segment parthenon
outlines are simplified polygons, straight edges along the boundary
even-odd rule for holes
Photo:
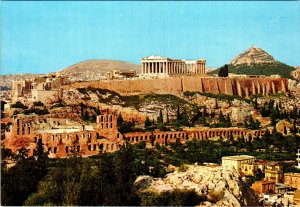
[[[149,76],[166,75],[187,74],[205,74],[205,66],[206,60],[198,59],[200,60],[185,60],[171,59],[167,57],[157,56],[153,55],[153,56],[146,57],[141,59],[142,65],[142,75]]]

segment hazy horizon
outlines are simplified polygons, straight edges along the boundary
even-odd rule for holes
[[[94,59],[117,60],[139,64],[142,57],[153,55],[158,55],[181,59],[207,59],[207,67],[218,67],[228,62],[236,56],[253,45],[264,49],[277,60],[286,64],[293,66],[299,65],[300,44],[300,6],[299,1],[282,2],[133,2],[15,2],[3,1],[1,7],[1,74],[45,73],[54,72],[83,61]]]

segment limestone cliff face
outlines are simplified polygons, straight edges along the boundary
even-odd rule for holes
[[[154,178],[150,176],[140,176],[135,180],[134,188],[139,192],[154,192],[171,191],[176,189],[185,190],[190,190],[194,189],[197,194],[205,196],[208,201],[200,204],[200,206],[204,205],[209,206],[212,204],[218,206],[257,206],[258,202],[252,190],[242,181],[240,176],[237,171],[233,170],[224,169],[221,167],[211,167],[192,165],[184,172],[177,171],[167,174],[165,178]],[[213,199],[217,197],[219,199]]]
[[[280,92],[285,93],[288,91],[287,79],[283,78],[224,78],[200,77],[194,76],[196,77],[180,77],[160,79],[134,80],[118,80],[107,82],[94,81],[81,83],[75,83],[71,85],[64,86],[65,89],[72,88],[89,88],[87,87],[105,89],[114,91],[122,95],[129,95],[152,94],[152,93],[159,94],[166,94],[179,95],[186,91],[193,92],[199,92],[217,94],[237,95],[243,97],[247,97],[251,95],[259,94],[266,95]]]
[[[235,65],[245,64],[247,65],[265,63],[273,63],[277,62],[274,58],[274,57],[270,55],[264,50],[263,49],[252,46],[252,47],[248,49],[234,58],[235,59],[231,60],[229,64],[232,65],[237,66]]]

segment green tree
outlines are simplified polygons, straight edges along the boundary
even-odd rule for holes
[[[33,106],[37,107],[42,106],[44,106],[44,104],[40,101],[36,102],[33,102]]]
[[[120,112],[117,118],[117,126],[119,126],[119,127],[123,124],[124,120],[121,113]]]
[[[44,143],[43,145],[42,140],[43,139],[39,138],[37,144],[36,151],[35,149],[35,154],[39,160],[40,159],[47,158],[47,154],[49,154],[44,152],[44,146],[43,148]]]
[[[147,115],[144,125],[145,128],[149,128],[152,124],[148,116]]]
[[[168,111],[167,110],[166,120],[167,118],[167,123],[171,123],[170,122]]]
[[[23,159],[23,158],[16,163],[16,165],[10,168],[6,172],[6,170],[1,169],[1,204],[5,206],[5,205],[14,206],[21,206],[26,199],[27,199],[29,195],[37,190],[37,186],[39,182],[47,173],[47,169],[44,162],[39,160],[35,160],[32,156],[31,158]]]
[[[158,123],[163,123],[163,114],[161,108],[160,110],[158,119]]]
[[[134,154],[132,145],[127,142],[120,148],[120,150],[116,153],[115,168],[116,183],[115,187],[117,195],[115,199],[115,204],[113,205],[130,205],[133,201],[135,199],[132,193],[131,194],[131,189],[134,181],[135,181],[136,176],[133,171]]]
[[[176,117],[178,122],[181,118],[180,107],[181,106],[177,105],[177,116]]]
[[[296,134],[297,132],[296,119],[293,120],[293,125],[291,131],[291,133]]]
[[[226,64],[220,68],[218,74],[219,77],[228,77],[229,69],[228,65]]]
[[[288,134],[287,129],[285,124],[284,127],[283,131],[284,135],[287,135]]]

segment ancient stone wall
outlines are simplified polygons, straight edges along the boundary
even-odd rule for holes
[[[273,78],[269,77],[263,78],[228,78],[210,77],[188,76],[184,76],[182,77],[177,77],[158,79],[132,80],[126,80],[100,81],[82,82],[64,86],[64,88],[89,88],[87,87],[106,89],[114,91],[122,95],[134,95],[154,93],[159,94],[168,94],[179,95],[183,92],[189,91],[192,92],[200,92],[218,94],[239,95],[237,96],[247,97],[251,95],[259,94],[266,95],[280,92],[284,93],[288,91],[288,83],[286,78]]]
[[[250,134],[253,138],[262,136],[265,132],[265,130],[252,130],[240,128],[193,128],[189,130],[177,131],[164,131],[142,132],[131,132],[123,134],[119,133],[116,126],[116,116],[109,114],[105,115],[101,115],[97,117],[97,127],[93,130],[86,130],[83,125],[80,131],[57,133],[35,133],[33,129],[33,121],[29,118],[15,118],[11,127],[11,133],[5,143],[6,147],[11,148],[15,153],[20,147],[25,147],[29,149],[29,156],[33,155],[33,152],[39,139],[41,139],[44,145],[44,149],[50,153],[50,157],[66,157],[71,156],[75,153],[80,156],[86,156],[97,155],[99,151],[106,152],[113,152],[119,149],[119,148],[124,142],[125,139],[132,144],[136,144],[144,141],[150,145],[154,145],[157,143],[161,145],[167,145],[170,143],[178,141],[184,143],[188,140],[196,139],[201,140],[205,140],[214,139],[218,137],[229,138],[232,136],[236,139],[239,137],[244,136],[245,140],[249,140]]]
[[[265,130],[252,130],[240,128],[202,128],[196,129],[197,128],[187,131],[170,131],[162,132],[164,131],[144,132],[134,132],[126,133],[124,138],[128,140],[130,143],[134,144],[139,143],[143,141],[147,142],[151,142],[151,138],[153,143],[154,144],[158,143],[164,145],[174,142],[178,139],[184,144],[187,140],[197,139],[198,140],[206,140],[213,139],[218,137],[222,137],[228,139],[229,139],[231,135],[236,139],[239,137],[244,136],[245,140],[248,141],[250,136],[250,134],[252,138],[256,137],[260,137],[265,134]]]

